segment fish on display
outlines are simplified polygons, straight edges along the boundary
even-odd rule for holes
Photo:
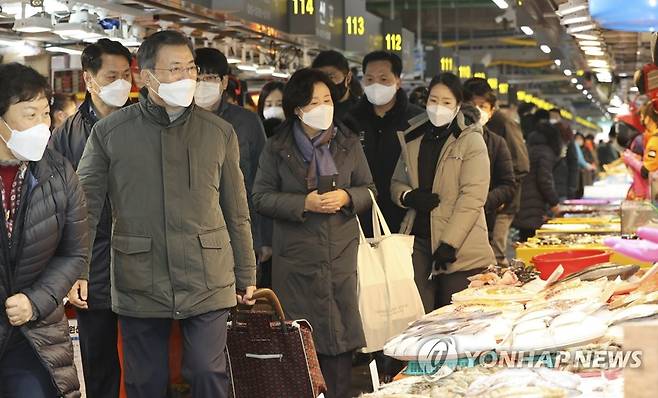
[[[613,263],[604,263],[590,266],[578,272],[569,275],[562,279],[555,282],[554,284],[563,283],[577,278],[583,281],[594,281],[604,277],[610,280],[614,280],[618,277],[624,280],[628,279],[640,270],[640,266],[634,264],[628,265],[624,265]]]

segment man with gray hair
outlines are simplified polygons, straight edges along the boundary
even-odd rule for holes
[[[246,292],[237,298],[240,303],[252,304],[256,267],[244,181],[239,164],[238,140],[230,125],[215,115],[192,104],[198,71],[189,39],[175,31],[160,31],[148,37],[136,53],[145,85],[140,102],[115,112],[95,125],[79,165],[78,173],[88,201],[90,229],[94,233],[107,192],[113,209],[112,258],[112,308],[119,315],[124,351],[125,384],[129,398],[165,398],[168,380],[168,343],[172,320],[179,319],[183,338],[183,376],[191,384],[193,397],[227,397],[228,383],[225,357],[227,309],[236,305],[236,290]]]

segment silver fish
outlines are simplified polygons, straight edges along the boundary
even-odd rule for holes
[[[613,263],[603,263],[590,266],[578,272],[569,275],[564,278],[557,281],[552,285],[563,283],[578,278],[583,281],[593,281],[605,277],[609,280],[614,280],[618,277],[625,280],[634,275],[640,268],[640,266],[634,264],[628,265],[624,265]]]

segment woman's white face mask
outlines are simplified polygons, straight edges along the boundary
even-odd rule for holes
[[[325,130],[329,128],[333,122],[334,109],[333,105],[321,104],[307,112],[305,112],[300,109],[301,114],[300,118],[303,123],[315,129],[321,130]]]
[[[449,124],[456,116],[459,110],[459,105],[454,109],[448,107],[443,105],[433,104],[428,104],[426,110],[431,123],[437,127],[443,126]]]

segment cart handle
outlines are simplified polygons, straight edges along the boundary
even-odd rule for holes
[[[284,322],[286,318],[280,301],[273,290],[265,288],[261,288],[256,290],[253,294],[252,299],[255,300],[259,300],[259,299],[268,301],[274,310],[281,322]]]

